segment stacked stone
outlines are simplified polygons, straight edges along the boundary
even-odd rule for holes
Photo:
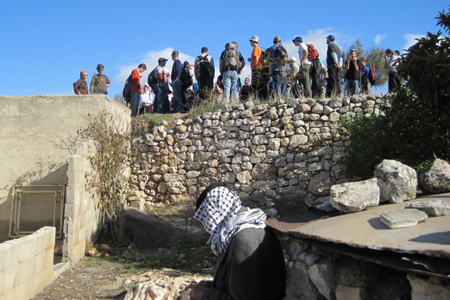
[[[133,205],[142,209],[145,202],[176,202],[186,198],[198,196],[202,190],[210,184],[218,181],[228,183],[242,198],[257,197],[265,201],[264,205],[270,206],[277,200],[284,198],[303,199],[310,202],[328,194],[331,186],[344,180],[339,162],[345,154],[345,147],[350,143],[341,137],[339,120],[344,117],[352,118],[361,115],[381,114],[380,107],[389,102],[389,95],[378,94],[369,96],[357,96],[329,99],[314,99],[281,101],[274,103],[256,105],[250,101],[242,104],[225,106],[222,111],[208,112],[193,119],[175,120],[175,128],[168,128],[167,124],[160,124],[153,128],[153,132],[132,142],[142,146],[141,156],[132,166],[132,192],[128,199]]]

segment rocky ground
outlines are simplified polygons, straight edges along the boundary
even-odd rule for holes
[[[192,210],[171,210],[160,212],[158,217],[155,213],[145,214],[135,210],[130,210],[127,216],[127,233],[130,238],[128,245],[114,246],[105,231],[94,245],[87,250],[88,255],[56,279],[33,299],[37,300],[52,299],[140,299],[138,294],[144,289],[148,291],[152,290],[156,293],[171,293],[170,299],[175,299],[187,284],[204,280],[212,279],[215,257],[205,244],[207,237],[201,230],[201,224],[192,223]]]

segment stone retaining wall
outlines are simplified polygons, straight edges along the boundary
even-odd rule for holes
[[[354,299],[358,300],[381,299],[450,299],[450,290],[447,278],[420,275],[407,271],[401,271],[385,266],[362,260],[355,254],[354,258],[331,251],[330,248],[323,248],[309,244],[304,240],[290,236],[284,248],[289,258],[287,273],[287,295],[286,300],[317,300],[321,299],[336,300]],[[371,261],[377,261],[374,255]]]
[[[370,96],[357,96],[329,99],[290,100],[285,103],[280,102],[256,105],[252,102],[224,107],[223,111],[209,112],[193,119],[175,120],[175,128],[168,128],[165,124],[154,127],[152,132],[133,142],[142,146],[141,156],[132,167],[132,193],[128,196],[129,204],[142,209],[156,201],[174,202],[187,197],[196,197],[209,184],[219,181],[225,182],[243,198],[263,199],[259,205],[270,206],[281,200],[299,198],[309,201],[328,196],[331,185],[345,181],[339,161],[345,154],[345,148],[349,143],[341,137],[339,129],[342,117],[354,117],[358,115],[380,114],[382,107],[389,103],[390,95],[377,94]]]
[[[0,300],[14,299],[19,300],[24,300],[32,298],[53,280],[54,272],[53,261],[56,227],[43,227],[31,235],[13,240],[10,240],[0,244]]]

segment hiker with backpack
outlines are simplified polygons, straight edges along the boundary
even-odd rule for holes
[[[194,70],[194,74],[196,79],[198,83],[199,92],[199,96],[200,100],[207,100],[213,87],[214,74],[215,74],[214,60],[212,56],[208,54],[208,47],[202,47],[201,52],[202,54],[195,59],[194,66],[195,66]]]
[[[292,40],[295,45],[299,47],[299,61],[300,69],[301,77],[300,75],[301,80],[300,81],[304,88],[304,94],[306,98],[312,98],[311,87],[311,80],[310,76],[311,70],[311,65],[312,63],[308,56],[309,56],[308,49],[307,45],[303,41],[302,36],[297,36]]]
[[[230,105],[230,95],[232,90],[236,102],[239,102],[238,79],[238,73],[242,72],[243,67],[241,67],[243,58],[241,60],[238,49],[238,44],[234,42],[225,44],[225,50],[222,52],[219,63],[222,76],[223,76],[223,80],[225,99],[226,103]]]
[[[104,67],[102,64],[98,64],[96,69],[97,69],[98,74],[96,74],[92,77],[90,85],[90,93],[93,94],[107,94],[107,88],[112,85],[109,79],[104,73]]]
[[[327,89],[327,69],[325,65],[319,61],[318,63],[320,64],[320,68],[314,68],[317,70],[316,77],[315,84],[313,90],[313,96],[316,98],[320,98],[325,97]]]
[[[138,67],[138,68],[132,71],[131,76],[130,100],[130,108],[132,112],[131,115],[132,117],[136,117],[138,113],[139,108],[139,104],[140,94],[143,93],[143,89],[140,82],[140,77],[141,79],[140,73],[144,72],[147,68],[145,64],[141,63]]]
[[[170,79],[168,70],[165,66],[168,60],[162,57],[158,59],[158,64],[153,71],[149,73],[148,79],[148,83],[154,92],[155,93],[154,110],[155,113],[170,113],[170,103],[167,95],[171,93],[169,85],[169,81]]]
[[[371,84],[369,78],[370,73],[371,71],[370,67],[366,65],[366,61],[364,57],[363,56],[360,60],[362,66],[360,70],[360,93],[362,94],[371,95]]]
[[[261,65],[258,74],[258,97],[261,100],[273,98],[275,93],[274,90],[273,77],[272,77],[270,57],[270,49],[265,50],[267,51],[262,52]],[[252,77],[252,82],[254,80]]]
[[[273,80],[274,88],[275,90],[275,94],[278,98],[281,94],[282,89],[288,88],[286,83],[282,88],[281,83],[281,75],[282,67],[287,65],[289,59],[289,55],[286,49],[282,46],[280,37],[276,36],[273,41],[273,46],[267,49],[270,55],[270,69]]]

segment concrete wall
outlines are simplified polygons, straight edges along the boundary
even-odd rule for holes
[[[54,274],[53,257],[55,241],[55,227],[43,227],[33,234],[17,239],[4,242],[0,246],[0,300],[26,300],[31,298],[44,289],[45,286],[52,282]]]
[[[104,215],[98,207],[98,197],[94,190],[89,188],[89,182],[90,178],[88,174],[92,174],[92,167],[88,157],[95,154],[95,146],[93,140],[82,140],[75,145],[75,153],[67,157],[68,169],[67,175],[68,181],[66,192],[65,216],[64,221],[64,239],[63,262],[75,263],[84,256],[86,245],[88,243],[93,243],[97,238],[100,232],[104,219]]]
[[[58,96],[38,95],[39,96],[0,97],[0,159],[0,163],[2,176],[0,176],[0,241],[6,240],[8,235],[11,206],[12,187],[16,184],[36,185],[53,184],[68,184],[66,156],[73,154],[73,147],[78,138],[77,131],[85,127],[88,114],[96,114],[105,110],[117,116],[117,120],[125,127],[130,123],[129,110],[118,102],[103,95],[91,95],[87,96],[67,95]]]

